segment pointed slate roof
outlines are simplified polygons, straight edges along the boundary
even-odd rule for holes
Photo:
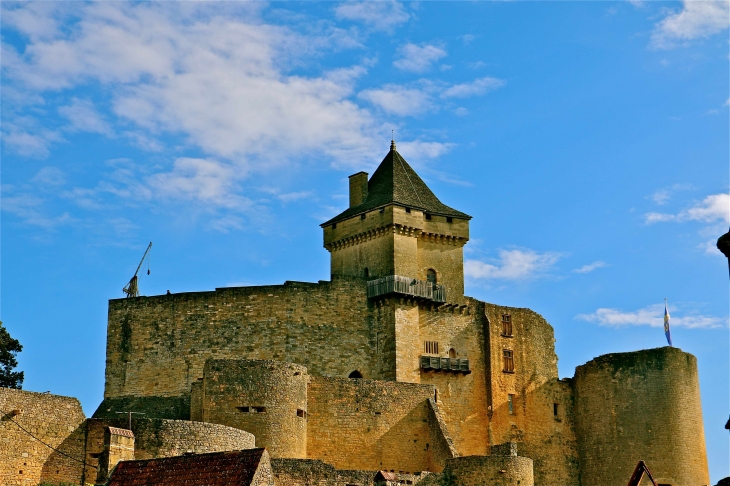
[[[368,195],[366,201],[359,205],[349,208],[335,217],[320,225],[323,227],[349,218],[361,213],[366,212],[390,204],[395,204],[409,207],[434,214],[471,220],[471,216],[443,204],[428,187],[413,169],[396,150],[395,142],[392,141],[390,150],[368,182]]]

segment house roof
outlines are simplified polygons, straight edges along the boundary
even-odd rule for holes
[[[145,460],[125,461],[118,463],[106,486],[245,486],[250,485],[264,456],[269,457],[265,448],[247,450],[186,455],[167,458]]]
[[[430,213],[467,219],[472,217],[443,204],[428,187],[413,169],[396,150],[395,142],[391,142],[391,149],[374,173],[368,182],[368,196],[362,204],[349,208],[335,217],[321,225],[323,227],[335,223],[388,204],[396,204],[422,210]]]
[[[375,480],[395,481],[397,478],[396,474],[393,472],[382,470],[377,473],[376,472]]]

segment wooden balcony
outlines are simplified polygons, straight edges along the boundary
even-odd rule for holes
[[[469,360],[461,358],[448,358],[432,356],[420,356],[420,368],[425,371],[447,372],[468,374],[472,372],[469,367]]]
[[[445,286],[411,278],[397,275],[385,276],[368,282],[368,298],[374,298],[385,295],[392,294],[396,294],[429,300],[435,302],[443,303],[446,302],[446,290]]]

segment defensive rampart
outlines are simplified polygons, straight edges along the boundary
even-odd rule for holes
[[[272,457],[307,458],[307,389],[309,378],[306,368],[295,364],[269,360],[211,360],[205,364],[204,376],[199,387],[194,387],[191,416],[204,422],[223,424],[250,432],[255,435],[257,447],[267,447]]]
[[[189,395],[192,383],[203,376],[203,368],[207,358],[226,359],[265,359],[293,362],[306,366],[311,374],[346,377],[352,370],[358,370],[366,377],[376,379],[394,379],[393,358],[384,354],[395,346],[368,305],[365,279],[343,277],[317,284],[290,282],[277,286],[224,288],[209,292],[200,292],[111,300],[109,304],[105,398],[134,396],[139,397],[183,397]]]
[[[595,359],[577,368],[575,378],[575,423],[579,446],[581,479],[583,485],[624,486],[639,460],[644,460],[657,482],[674,486],[696,486],[709,485],[709,478],[701,409],[696,358],[676,348],[664,347],[634,352],[609,354]]]
[[[80,485],[85,478],[83,465],[85,434],[85,417],[78,399],[55,395],[0,388],[0,485],[22,485],[35,486],[41,482],[73,482]],[[94,481],[95,472],[88,479],[89,483]]]

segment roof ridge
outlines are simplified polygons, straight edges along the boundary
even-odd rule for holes
[[[425,207],[419,193],[418,192],[410,177],[407,170],[403,164],[404,160],[393,146],[392,152],[398,156],[398,161],[402,168],[405,173],[408,180],[421,205]]]

